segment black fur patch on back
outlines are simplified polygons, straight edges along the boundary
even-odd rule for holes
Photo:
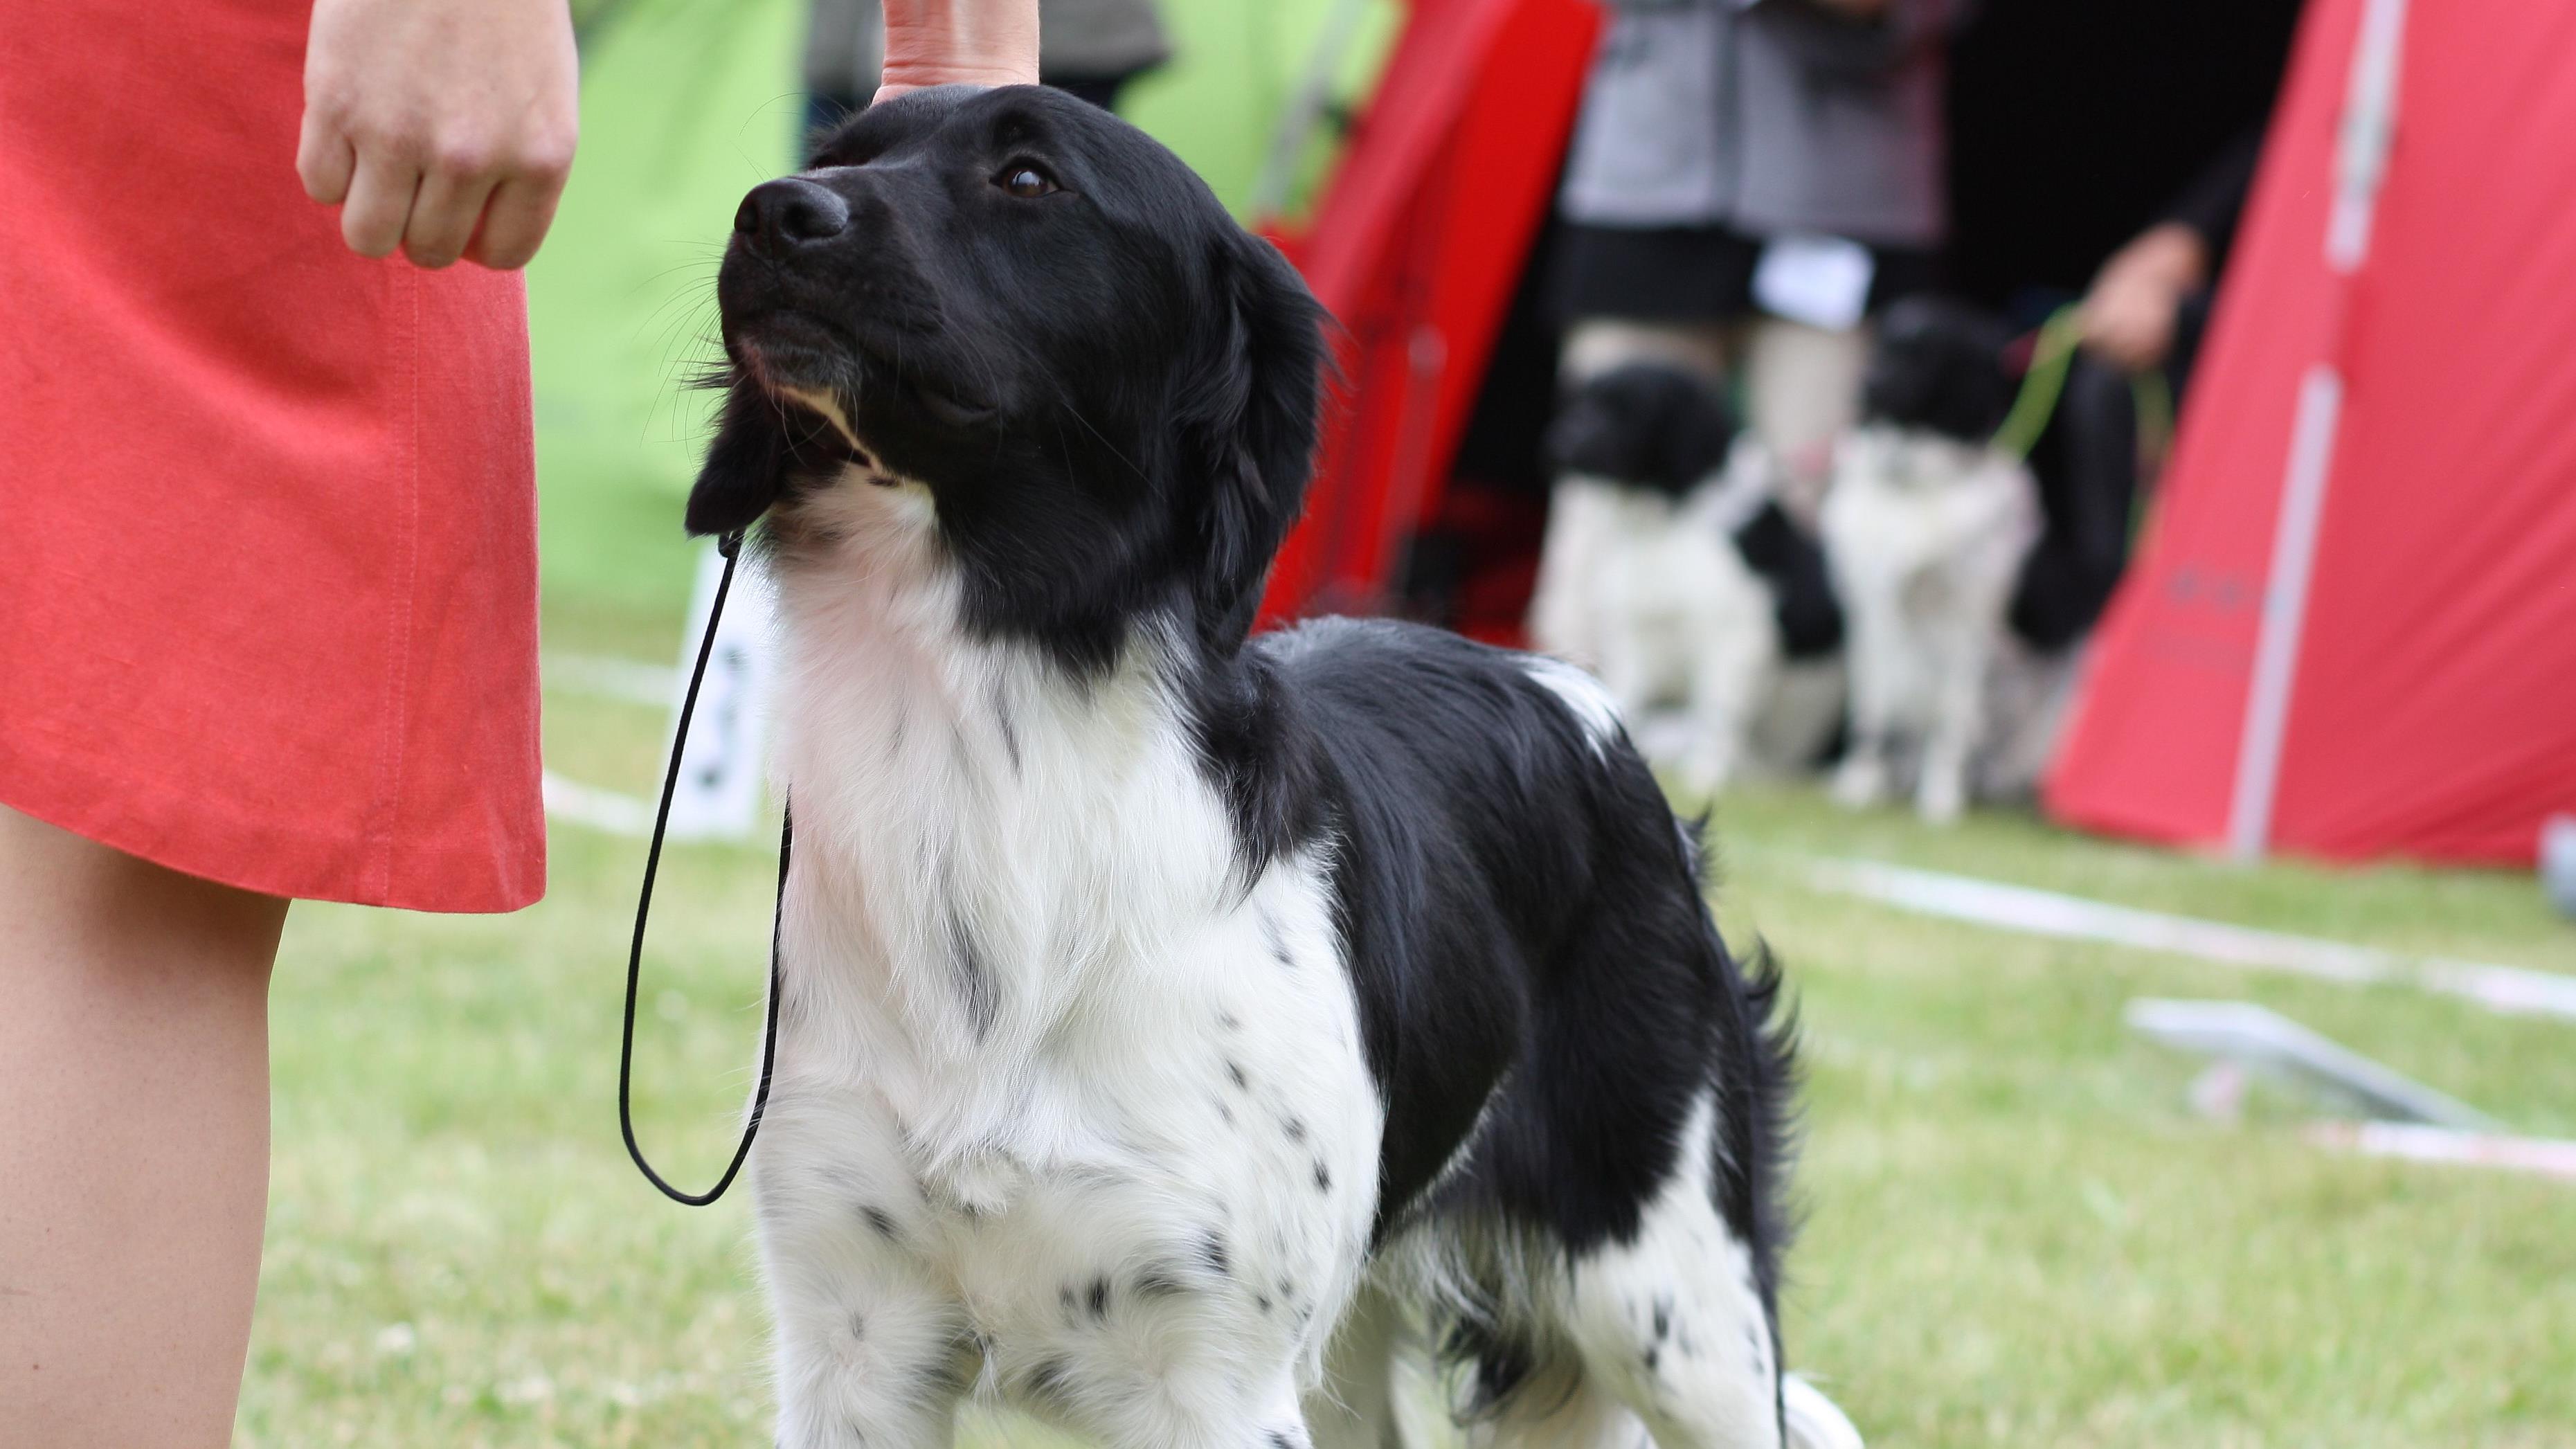
[[[1268,687],[1294,711],[1278,727],[1288,758],[1242,762],[1271,779],[1274,816],[1237,819],[1247,839],[1300,839],[1320,827],[1333,837],[1337,913],[1362,1018],[1365,1053],[1389,1112],[1380,1154],[1379,1236],[1415,1212],[1480,1211],[1545,1231],[1571,1253],[1636,1233],[1644,1207],[1672,1171],[1691,1104],[1714,1083],[1724,1104],[1719,1160],[1731,1165],[1719,1207],[1756,1255],[1766,1294],[1775,1278],[1782,1214],[1775,1201],[1786,1153],[1786,1039],[1768,1029],[1777,976],[1748,979],[1726,952],[1702,901],[1691,848],[1646,767],[1622,735],[1598,740],[1560,697],[1531,677],[1532,660],[1422,627],[1327,619],[1254,641],[1243,662],[1273,674]]]

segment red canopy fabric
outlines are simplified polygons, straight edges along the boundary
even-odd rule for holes
[[[2576,7],[2511,0],[2313,0],[2165,483],[2138,561],[2100,630],[2086,687],[2046,787],[2049,811],[2075,825],[2164,842],[2353,859],[2389,855],[2462,862],[2529,863],[2545,815],[2576,809]]]
[[[1383,608],[1406,540],[1437,503],[1496,335],[1552,193],[1601,20],[1594,0],[1414,0],[1374,100],[1354,135],[1310,229],[1279,240],[1344,330],[1338,355],[1345,378],[1321,450],[1307,517],[1283,548],[1265,600],[1265,619],[1329,611],[1370,612]]]

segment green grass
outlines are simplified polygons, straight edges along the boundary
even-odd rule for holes
[[[2576,1030],[2413,993],[2245,975],[2176,958],[1985,932],[1814,892],[1798,867],[1805,852],[1860,854],[2369,944],[2576,971],[2576,941],[2520,876],[2397,869],[2240,868],[2074,837],[2010,816],[1930,832],[1895,814],[1845,817],[1801,789],[1733,794],[1718,811],[1726,927],[1782,952],[1801,998],[1808,1072],[1805,1235],[1793,1261],[1790,1344],[1881,1445],[2576,1445],[2576,1189],[2499,1174],[2347,1159],[2303,1145],[2277,1102],[2234,1129],[2198,1121],[2183,1105],[2192,1064],[2132,1040],[2119,1026],[2122,1002],[2137,995],[2249,996],[2534,1132],[2576,1136]],[[561,828],[548,901],[514,918],[438,918],[299,906],[277,978],[275,1204],[239,1442],[245,1445],[667,1445],[765,1442],[764,1326],[739,1199],[691,1212],[653,1196],[624,1160],[612,1115],[617,1001],[639,846]],[[771,862],[765,848],[698,847],[670,858],[643,1016],[643,1128],[668,1172],[701,1184],[721,1165],[754,1052]],[[642,793],[651,784],[662,723],[651,710],[558,696],[549,701],[549,759],[582,779]],[[549,640],[669,658],[675,609],[565,598],[550,601]],[[983,1442],[1044,1442],[1029,1426],[979,1421]]]

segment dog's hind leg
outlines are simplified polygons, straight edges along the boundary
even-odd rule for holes
[[[1641,1418],[1659,1449],[1778,1449],[1782,1442],[1780,1367],[1771,1311],[1759,1287],[1753,1254],[1720,1212],[1714,1195],[1714,1116],[1704,1105],[1684,1131],[1685,1148],[1658,1194],[1648,1202],[1633,1241],[1612,1240],[1572,1260],[1561,1328],[1579,1351],[1588,1380]]]
[[[1585,1377],[1576,1381],[1570,1391],[1535,1392],[1508,1403],[1470,1429],[1468,1440],[1473,1449],[1652,1449],[1644,1426],[1621,1402]]]

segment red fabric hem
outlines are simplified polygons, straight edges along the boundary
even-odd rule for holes
[[[265,820],[234,818],[205,801],[173,796],[148,779],[111,779],[84,770],[79,761],[32,759],[19,742],[0,736],[0,805],[165,868],[257,894],[449,914],[498,914],[520,910],[542,899],[546,882],[546,849],[542,812],[495,850],[399,850],[390,860],[376,849],[379,832],[369,826],[352,836],[314,836]]]

